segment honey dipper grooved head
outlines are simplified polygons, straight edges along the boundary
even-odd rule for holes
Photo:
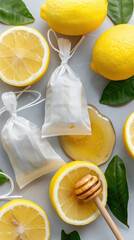
[[[74,190],[76,195],[78,199],[86,201],[90,201],[96,197],[102,190],[101,185],[101,181],[95,176],[91,176],[93,175],[88,174],[77,182],[76,182]]]

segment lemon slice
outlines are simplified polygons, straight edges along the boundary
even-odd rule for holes
[[[102,191],[99,195],[100,199],[101,199],[103,204],[105,205],[106,204],[107,196],[107,185],[105,177],[101,170],[95,165],[91,163],[87,162],[77,161],[76,162],[72,162],[64,166],[58,171],[57,172],[52,179],[50,185],[50,198],[53,206],[58,214],[61,218],[61,219],[67,223],[74,225],[85,225],[93,221],[98,217],[100,213],[92,199],[90,202],[84,202],[83,200],[79,200],[76,196],[74,192],[74,187],[77,181],[81,179],[83,177],[88,174],[95,176],[97,176],[100,180],[102,184]]]
[[[44,37],[37,31],[35,29],[23,26],[19,26],[11,28],[4,32],[0,36],[0,78],[5,82],[11,85],[18,86],[23,86],[30,85],[38,81],[45,73],[47,69],[49,61],[50,54],[48,45]]]
[[[6,204],[1,208],[0,209],[0,239],[7,240],[48,240],[50,235],[49,224],[47,217],[44,211],[37,205],[30,201],[26,200],[13,200]]]
[[[126,148],[126,149],[131,157],[132,157],[133,160],[134,158],[134,111],[128,118],[125,123],[123,129],[123,138],[124,144]]]

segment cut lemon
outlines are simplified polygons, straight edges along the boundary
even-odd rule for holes
[[[11,28],[4,32],[0,36],[0,78],[5,82],[11,85],[18,86],[23,86],[30,85],[36,82],[41,78],[42,78],[46,71],[48,66],[50,54],[49,48],[47,43],[44,37],[37,31],[35,29],[23,26],[19,26]]]
[[[123,138],[124,144],[126,148],[126,149],[131,157],[132,157],[133,160],[134,158],[134,111],[128,118],[125,123],[123,129]]]
[[[103,204],[105,205],[106,204],[107,196],[107,185],[105,177],[101,170],[95,165],[91,163],[87,162],[75,161],[77,162],[72,162],[62,167],[54,176],[51,181],[50,186],[50,198],[53,206],[58,214],[61,218],[61,219],[67,223],[74,225],[85,225],[93,221],[98,217],[100,213],[92,199],[90,202],[84,202],[83,200],[79,200],[76,196],[74,190],[74,189],[76,182],[88,174],[95,176],[101,181],[102,187],[102,191],[99,195],[100,199],[101,199]]]
[[[47,217],[44,211],[37,205],[30,201],[26,200],[13,200],[6,204],[1,208],[0,209],[0,239],[7,240],[38,240],[36,239],[43,240],[48,240],[50,235],[49,224]]]

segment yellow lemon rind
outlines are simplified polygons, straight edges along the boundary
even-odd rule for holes
[[[110,28],[103,33],[102,34],[97,40],[94,46],[92,56],[92,61],[90,67],[93,71],[97,73],[110,80],[117,81],[124,80],[133,76],[134,74],[134,69],[133,65],[134,59],[134,40],[133,42],[134,36],[134,25],[130,24],[120,24],[118,25]]]

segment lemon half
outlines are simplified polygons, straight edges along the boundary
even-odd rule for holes
[[[132,157],[133,160],[134,158],[134,111],[128,118],[125,123],[123,129],[123,138],[124,144],[126,148],[126,149],[131,157]]]
[[[49,238],[50,233],[49,224],[47,217],[45,213],[39,206],[32,202],[27,200],[13,200],[6,204],[2,207],[0,209],[0,239],[3,240],[16,240],[20,239],[31,240],[48,240]]]
[[[19,26],[11,28],[4,32],[0,36],[0,78],[5,82],[11,85],[18,86],[23,86],[30,85],[36,82],[41,78],[42,78],[46,71],[48,66],[49,62],[50,53],[48,45],[44,37],[37,31],[35,29],[23,26]]]
[[[91,163],[87,162],[75,161],[77,162],[72,162],[62,167],[54,176],[51,181],[50,186],[50,198],[53,206],[56,211],[61,218],[61,219],[67,223],[74,225],[85,225],[93,221],[98,217],[100,213],[92,199],[90,202],[85,202],[81,200],[77,199],[77,198],[74,192],[74,187],[76,182],[86,175],[89,174],[96,176],[101,180],[102,186],[102,191],[99,195],[100,199],[101,199],[103,204],[105,205],[106,204],[107,196],[107,185],[105,177],[101,170],[95,165]]]

